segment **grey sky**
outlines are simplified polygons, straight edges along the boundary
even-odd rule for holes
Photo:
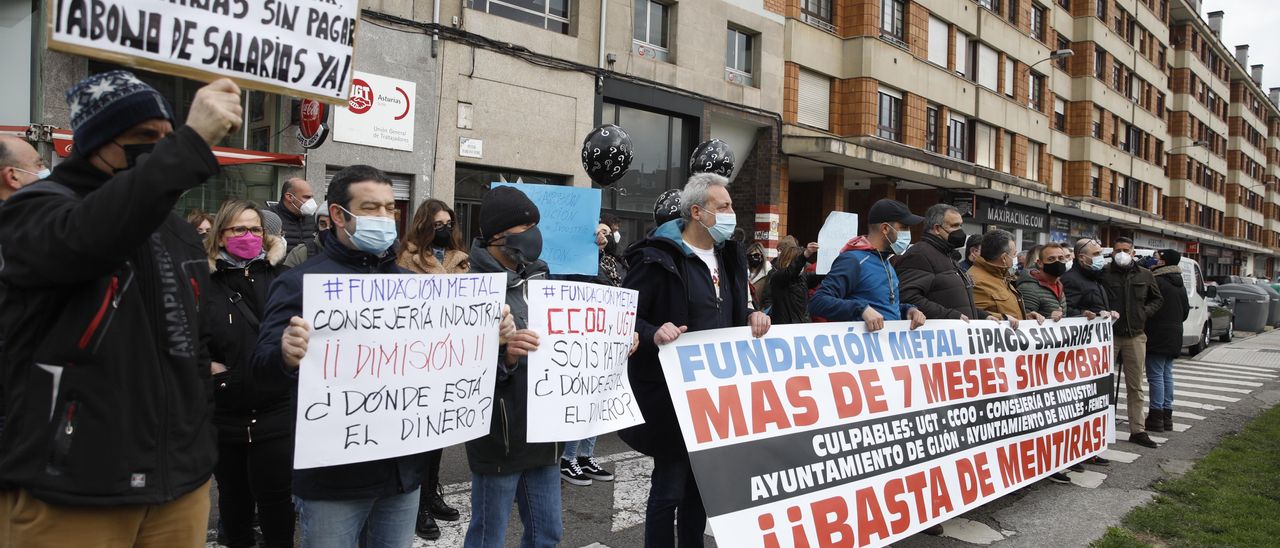
[[[1249,64],[1265,64],[1263,75],[1263,88],[1280,87],[1280,40],[1275,36],[1280,27],[1280,3],[1275,0],[1204,0],[1201,15],[1220,10],[1225,12],[1223,22],[1222,39],[1229,52],[1234,53],[1236,45],[1249,44]]]

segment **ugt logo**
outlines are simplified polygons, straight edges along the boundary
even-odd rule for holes
[[[349,99],[349,111],[354,114],[363,114],[370,110],[373,104],[374,93],[370,85],[363,80],[357,78],[352,81],[350,98]]]

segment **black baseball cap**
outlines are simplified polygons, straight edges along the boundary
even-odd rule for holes
[[[923,217],[913,214],[903,202],[885,198],[877,201],[870,209],[868,216],[868,221],[870,225],[885,223],[898,222],[906,226],[916,225],[923,221]]]

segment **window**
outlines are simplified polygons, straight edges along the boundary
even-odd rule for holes
[[[613,123],[624,127],[635,142],[644,142],[647,146],[635,148],[632,166],[617,183],[628,189],[626,194],[606,192],[601,207],[618,212],[620,217],[625,217],[624,212],[643,214],[642,223],[652,223],[652,206],[659,195],[669,189],[682,188],[688,176],[688,159],[697,141],[697,124],[683,118],[665,113],[639,109],[605,102],[602,111],[601,123]],[[644,226],[631,229],[630,234],[644,234]],[[624,226],[624,235],[628,228]]]
[[[1043,112],[1044,108],[1043,100],[1044,80],[1044,76],[1032,72],[1029,77],[1028,96],[1028,104],[1038,111]]]
[[[945,67],[947,63],[949,25],[944,21],[935,17],[930,16],[929,20],[928,35],[927,41],[928,45],[927,57],[929,62]]]
[[[743,31],[730,27],[727,32],[726,69],[726,79],[731,82],[740,83],[746,85],[753,85],[753,36]]]
[[[1065,10],[1070,10],[1070,1],[1068,0],[1058,0],[1058,5],[1059,5]]]
[[[973,144],[974,148],[973,157],[973,162],[978,165],[986,168],[995,169],[996,165],[996,137],[995,128],[979,122],[974,122],[974,139]]]
[[[1066,112],[1065,114],[1066,106],[1065,100],[1060,97],[1055,96],[1054,101],[1054,129],[1061,131],[1066,131]]]
[[[835,28],[831,25],[832,19],[832,0],[803,0],[801,4],[801,9],[805,22],[810,23],[819,23],[819,26],[829,31],[834,32]],[[821,23],[827,23],[823,26]]]
[[[901,137],[901,122],[902,114],[901,110],[902,98],[901,93],[881,87],[879,94],[878,122],[877,135],[882,138],[899,141]]]
[[[957,115],[951,115],[948,124],[948,143],[947,156],[962,160],[966,159],[968,146],[967,133],[967,123],[965,118]]]
[[[1095,52],[1095,69],[1094,73],[1096,78],[1105,81],[1106,73],[1106,51],[1099,48]]]
[[[1016,26],[1018,24],[1019,0],[1008,0],[1008,14],[1007,18],[1010,23]]]
[[[1097,0],[1096,5],[1096,13],[1097,17],[1105,23],[1107,19],[1107,4],[1108,0]]]
[[[1031,11],[1031,32],[1033,37],[1042,42],[1046,42],[1046,25],[1045,23],[1046,9],[1042,6],[1033,3]]]
[[[1052,190],[1062,191],[1063,187],[1062,185],[1065,168],[1065,163],[1061,160],[1053,156],[1052,161]]]
[[[1099,139],[1102,139],[1102,124],[1103,108],[1094,105],[1094,107],[1092,118],[1092,137]]]
[[[1000,0],[978,0],[979,5],[989,10],[999,13],[1001,10],[1001,4]]]
[[[1015,67],[1016,63],[1012,58],[1006,57],[1004,63],[1004,71],[1003,92],[1008,96],[1012,98],[1014,94]]]
[[[1099,197],[1100,181],[1100,168],[1096,165],[1091,165],[1091,175],[1089,192],[1088,196]]]
[[[564,176],[471,165],[459,163],[455,169],[455,186],[454,207],[457,213],[455,230],[460,232],[464,241],[470,241],[480,235],[480,210],[483,197],[493,182],[501,182],[527,184],[566,185],[568,178]],[[337,171],[326,172],[326,180],[330,179]],[[610,105],[605,105],[607,113]],[[624,178],[623,181],[635,180]]]
[[[963,75],[967,77],[968,71],[967,55],[969,50],[969,38],[964,32],[956,31],[955,58],[955,69],[958,74]]]
[[[663,61],[669,61],[668,43],[669,15],[670,7],[652,0],[634,0],[633,29],[633,50],[639,55]]]
[[[1071,42],[1059,34],[1057,42],[1057,49],[1071,49]],[[1068,57],[1061,57],[1055,61],[1060,70],[1069,71],[1069,66]]]
[[[563,34],[569,34],[569,0],[469,0],[470,6],[474,9],[542,28]]]
[[[1039,143],[1028,141],[1028,147],[1027,170],[1025,178],[1035,181],[1040,181],[1040,163],[1043,145]]]
[[[998,55],[996,51],[984,44],[975,42],[973,65],[970,69],[970,79],[977,83],[994,91],[998,91]]]
[[[905,42],[904,25],[904,0],[881,0],[881,36],[890,38],[900,42]]]
[[[938,152],[938,141],[939,117],[939,112],[938,107],[931,105],[927,107],[926,118],[926,140],[925,149],[931,152]]]
[[[830,99],[831,80],[826,76],[803,68],[799,70],[797,100],[798,106],[797,121],[802,124],[822,129],[829,129]]]
[[[1007,173],[1012,173],[1011,163],[1013,144],[1013,133],[1006,131],[1002,133],[1000,157],[1001,164],[1000,171]]]

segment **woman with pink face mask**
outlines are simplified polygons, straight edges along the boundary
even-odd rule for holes
[[[293,547],[294,519],[290,485],[292,475],[293,419],[289,389],[269,391],[252,383],[249,361],[256,345],[259,323],[266,309],[268,289],[278,273],[278,265],[285,255],[285,242],[264,232],[262,215],[253,202],[233,199],[221,207],[205,242],[212,283],[205,289],[202,327],[209,340],[215,400],[213,422],[218,431],[219,460],[214,471],[219,492],[218,503],[222,522],[220,543],[231,548],[254,546],[254,510],[256,506],[266,547]]]

